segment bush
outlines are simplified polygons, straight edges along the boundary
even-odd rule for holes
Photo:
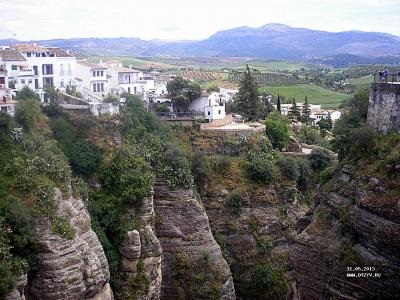
[[[163,170],[163,174],[170,186],[171,187],[182,186],[180,187],[188,188],[192,186],[193,182],[193,178],[191,174],[188,161],[185,155],[182,150],[175,145],[170,143],[166,145],[166,150],[162,158],[162,162],[164,166]]]
[[[221,156],[217,157],[214,163],[213,170],[214,168],[214,171],[221,173],[225,172],[229,169],[231,162],[229,158],[225,156]]]
[[[352,142],[350,145],[350,151],[352,155],[359,156],[363,156],[368,155],[375,150],[377,141],[377,133],[370,127],[366,125],[355,129],[351,133],[350,139]]]
[[[299,137],[301,142],[311,145],[322,145],[324,139],[316,128],[310,127],[303,127],[305,126],[301,127],[301,128]]]
[[[16,99],[19,100],[36,100],[40,101],[40,99],[39,95],[34,92],[33,90],[26,86],[17,92]]]
[[[100,156],[101,156],[99,151],[96,147],[82,139],[78,139],[78,140],[74,142],[71,146],[70,151],[67,155],[70,161],[72,169],[77,173],[84,175],[88,175],[94,172],[98,168],[100,160]]]
[[[299,168],[297,162],[294,158],[290,157],[285,157],[278,160],[277,163],[279,167],[282,174],[290,180],[296,181],[299,177]]]
[[[248,169],[248,173],[250,178],[254,181],[261,183],[270,183],[273,178],[275,174],[275,168],[272,162],[268,160],[260,158],[254,158],[253,160],[249,162]]]
[[[226,206],[227,206],[231,209],[234,214],[239,215],[242,207],[243,205],[243,196],[242,194],[238,192],[234,192],[227,197],[225,201]]]
[[[274,270],[268,262],[263,262],[254,269],[252,273],[250,285],[250,292],[254,299],[284,299],[286,295],[288,287],[287,279],[283,271],[279,270]]]
[[[282,116],[278,113],[270,113],[266,121],[266,133],[274,148],[281,150],[286,145],[289,140],[289,127],[286,118]]]
[[[0,262],[0,296],[4,296],[12,290],[16,283],[16,277],[11,270],[10,266],[7,262],[3,261],[4,262]]]
[[[313,149],[311,153],[310,158],[311,164],[313,169],[317,169],[320,170],[325,168],[332,164],[332,159],[330,154],[327,150],[317,148],[319,149]]]
[[[320,172],[320,181],[321,183],[325,183],[329,181],[333,176],[335,169],[334,167],[327,167],[327,168]]]
[[[75,234],[75,230],[71,227],[69,219],[65,217],[63,217],[55,216],[52,221],[51,228],[53,233],[62,237],[70,240],[74,239]]]
[[[16,105],[16,109],[15,118],[18,123],[22,126],[25,131],[28,131],[32,129],[38,122],[42,116],[40,105],[39,101],[35,100],[28,99],[23,101],[19,101]]]
[[[192,171],[194,178],[195,182],[198,184],[203,184],[205,181],[207,177],[208,173],[208,168],[207,163],[204,157],[200,151],[196,149],[195,153],[193,157],[192,167]]]
[[[309,161],[304,159],[299,159],[297,162],[298,165],[299,175],[297,182],[300,188],[307,188],[310,181],[310,177],[312,176],[312,172],[311,165]]]

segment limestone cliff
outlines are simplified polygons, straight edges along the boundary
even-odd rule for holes
[[[232,277],[227,263],[223,257],[219,246],[216,242],[211,232],[207,215],[203,207],[195,197],[192,190],[178,188],[171,190],[165,181],[158,180],[155,185],[154,204],[156,215],[156,231],[163,250],[162,261],[162,276],[161,299],[236,299]]]
[[[137,209],[131,209],[125,218],[134,219],[141,223],[140,229],[127,232],[126,238],[120,245],[121,262],[118,271],[118,276],[116,280],[116,296],[120,299],[134,298],[137,299],[160,299],[162,275],[161,268],[161,254],[162,252],[160,244],[154,233],[154,221],[155,219],[153,201],[153,197],[147,197]]]
[[[290,250],[290,257],[294,270],[294,276],[297,292],[302,299],[396,299],[400,294],[400,214],[398,182],[367,176],[362,174],[363,167],[345,165],[338,170],[331,181],[321,187],[315,198],[315,207],[311,224],[296,238],[297,244]],[[347,269],[358,267],[373,275],[357,275],[361,272],[352,272]]]
[[[63,196],[60,190],[56,189],[54,200],[57,208],[56,215],[61,217],[65,217],[73,234],[71,239],[59,236],[53,233],[51,224],[49,218],[41,218],[37,219],[36,230],[36,237],[39,248],[38,259],[39,269],[29,280],[27,290],[28,299],[103,299],[101,300],[113,299],[113,295],[109,286],[109,275],[108,264],[102,247],[96,235],[92,230],[90,217],[81,198],[71,196],[67,197]]]

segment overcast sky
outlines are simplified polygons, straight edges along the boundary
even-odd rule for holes
[[[171,40],[188,39],[203,39],[220,30],[241,26],[257,27],[269,23],[281,23],[296,27],[301,27],[331,31],[355,30],[387,32],[400,36],[400,0],[232,0],[203,0],[197,1],[181,0],[0,0],[0,38],[15,38],[20,40],[81,37],[138,37],[144,39],[167,39]]]

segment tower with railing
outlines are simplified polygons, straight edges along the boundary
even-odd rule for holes
[[[374,75],[374,81],[371,85],[371,90],[369,99],[368,116],[368,124],[377,130],[384,133],[393,132],[400,132],[400,72],[396,73],[389,73],[382,71],[379,72]]]

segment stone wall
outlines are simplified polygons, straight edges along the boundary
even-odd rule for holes
[[[368,117],[368,124],[377,130],[384,133],[391,132],[400,132],[400,84],[392,83],[373,83],[371,86],[371,91],[369,100]]]

